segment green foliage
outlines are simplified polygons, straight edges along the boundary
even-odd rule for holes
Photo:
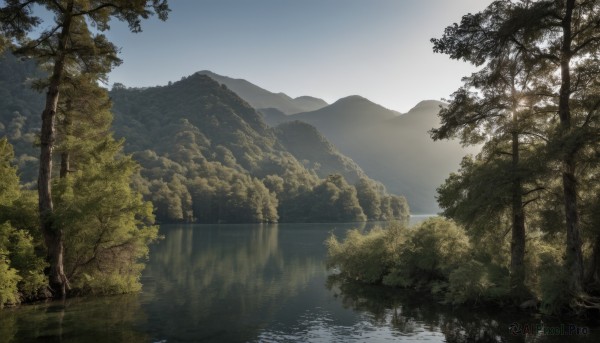
[[[380,283],[387,271],[386,267],[382,262],[387,256],[388,251],[385,250],[386,242],[386,231],[380,228],[375,228],[367,234],[363,234],[356,229],[351,230],[347,232],[346,239],[340,243],[334,235],[330,236],[326,242],[328,249],[327,267],[331,268],[335,267],[339,269],[345,277],[367,283]]]
[[[20,280],[16,269],[10,267],[10,261],[6,257],[4,252],[0,250],[0,309],[6,304],[14,304],[19,303],[20,299],[18,293],[17,285]]]
[[[15,167],[11,164],[14,156],[13,149],[5,137],[0,140],[0,206],[5,206],[12,203],[19,195],[19,182]]]
[[[359,202],[364,211],[366,215],[369,219],[377,220],[381,219],[382,215],[381,204],[381,198],[380,193],[377,189],[375,184],[364,178],[361,178],[355,185]]]
[[[527,259],[527,266],[530,271],[529,280],[529,285],[535,292],[541,300],[540,309],[543,313],[552,315],[560,313],[572,305],[573,298],[569,291],[568,282],[568,276],[564,267],[564,253],[560,243],[562,236],[543,239],[543,237],[535,237],[528,242],[528,250],[536,252]]]
[[[460,266],[470,253],[470,246],[469,241],[465,233],[453,223],[440,218],[435,218],[426,221],[413,228],[409,229],[399,223],[393,224],[385,229],[377,228],[365,234],[361,233],[357,230],[349,231],[345,240],[340,243],[334,236],[330,237],[326,243],[328,247],[328,266],[339,268],[343,276],[363,282],[372,283],[381,283],[392,286],[438,289],[443,283],[447,283],[450,273]]]
[[[448,279],[448,291],[445,298],[450,302],[455,304],[497,301],[501,302],[509,293],[509,279],[508,270],[491,263],[483,263],[477,260],[466,260],[449,274]]]
[[[43,259],[36,254],[33,238],[24,230],[19,230],[12,227],[7,223],[0,224],[0,250],[4,249],[9,252],[8,257],[10,261],[9,265],[16,271],[19,277],[18,287],[19,295],[19,300],[35,299],[40,291],[46,286],[46,279],[43,273],[43,269],[47,266]]]
[[[337,268],[344,278],[366,283],[378,283],[395,287],[424,289],[443,298],[448,302],[456,304],[473,303],[484,301],[504,301],[509,291],[509,279],[508,270],[505,266],[506,256],[499,261],[476,250],[464,230],[451,221],[439,217],[430,219],[411,228],[395,223],[384,229],[376,228],[367,233],[362,233],[357,230],[349,231],[342,242],[332,235],[326,242],[328,250],[327,268]]]
[[[306,202],[307,218],[313,221],[332,222],[344,222],[365,221],[366,217],[363,212],[358,202],[355,188],[349,185],[341,175],[334,174],[329,176],[313,189],[307,196]]]
[[[7,303],[14,304],[36,297],[39,291],[45,287],[46,283],[43,271],[46,265],[43,259],[35,253],[41,242],[30,233],[35,231],[34,227],[37,223],[35,209],[35,197],[29,192],[22,192],[19,188],[19,180],[16,173],[16,168],[11,165],[13,154],[11,146],[4,137],[0,142],[0,307]]]
[[[65,270],[75,291],[81,293],[110,294],[136,291],[140,290],[139,277],[144,265],[139,261],[147,257],[149,243],[157,240],[157,227],[153,226],[152,204],[142,200],[141,195],[130,188],[130,180],[138,165],[129,157],[121,155],[122,143],[108,137],[98,143],[91,152],[78,163],[78,171],[65,178],[59,180],[56,186],[56,224],[65,229]]]
[[[450,273],[466,260],[470,253],[470,245],[469,240],[464,231],[452,222],[439,218],[432,218],[418,225],[409,231],[408,238],[400,248],[399,258],[392,267],[389,274],[384,280],[385,285],[424,288],[439,287],[439,282],[447,282]]]

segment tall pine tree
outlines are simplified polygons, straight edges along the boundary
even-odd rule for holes
[[[133,32],[141,32],[141,20],[155,13],[162,19],[166,19],[169,10],[166,0],[113,0],[109,1],[91,0],[7,0],[4,7],[0,8],[0,31],[16,45],[15,53],[33,57],[52,66],[47,86],[45,107],[42,113],[42,123],[40,139],[40,162],[38,180],[39,209],[41,229],[48,252],[50,287],[56,297],[64,297],[69,284],[64,269],[64,228],[55,225],[52,195],[52,160],[55,141],[55,118],[60,97],[61,86],[64,82],[68,66],[76,65],[89,67],[95,65],[114,65],[120,62],[117,56],[117,49],[103,34],[90,32],[87,25],[93,25],[100,32],[108,30],[110,20],[115,19],[127,22]],[[34,6],[39,6],[54,14],[54,22],[40,34],[34,33],[43,20],[33,14]],[[30,34],[37,34],[36,38],[30,38]]]
[[[597,132],[599,103],[590,100],[591,94],[585,90],[591,81],[599,76],[597,55],[600,51],[600,26],[597,19],[600,14],[600,1],[552,0],[530,1],[497,0],[480,13],[464,15],[460,23],[447,27],[442,38],[433,40],[434,51],[448,54],[451,58],[465,60],[480,66],[514,48],[529,57],[530,63],[546,66],[550,72],[538,76],[536,82],[547,85],[547,92],[542,92],[547,110],[547,123],[553,125],[549,130],[548,150],[554,153],[553,157],[560,163],[560,178],[562,182],[562,196],[566,239],[565,244],[566,259],[565,266],[570,293],[575,299],[583,295],[583,262],[580,215],[578,177],[582,164],[581,154],[593,142]]]

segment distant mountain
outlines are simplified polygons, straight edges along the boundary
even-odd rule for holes
[[[442,184],[451,172],[456,171],[463,156],[468,153],[477,153],[477,148],[464,149],[457,141],[443,141],[435,142],[431,140],[428,133],[430,129],[439,125],[437,114],[443,103],[435,100],[426,100],[419,103],[408,112],[404,114],[388,109],[358,95],[349,96],[338,100],[333,104],[293,114],[296,110],[289,110],[289,101],[281,102],[287,96],[269,92],[246,81],[227,78],[207,72],[212,77],[230,88],[244,99],[258,108],[263,120],[270,126],[275,127],[281,124],[298,120],[312,125],[344,155],[356,162],[367,175],[382,182],[391,193],[406,195],[413,213],[435,213],[440,210],[435,199],[437,187]],[[260,98],[253,94],[262,94]],[[316,104],[323,105],[323,101]]]
[[[383,183],[390,192],[405,195],[413,213],[435,213],[439,211],[435,198],[437,187],[442,184],[451,172],[456,171],[463,156],[468,153],[475,153],[476,149],[465,149],[456,141],[441,141],[435,142],[429,138],[428,130],[439,125],[437,114],[443,103],[435,100],[422,101],[407,113],[403,114],[385,108],[359,96],[352,96],[338,100],[333,104],[318,110],[284,117],[273,115],[274,111],[264,116],[268,123],[274,124],[275,119],[292,121],[299,120],[313,125],[345,155],[349,157],[362,167],[366,174]]]
[[[261,115],[263,119],[269,126],[274,127],[282,123],[289,122],[290,120],[287,115],[280,110],[276,108],[264,108],[257,110]]]
[[[295,113],[311,111],[324,107],[328,105],[324,100],[318,98],[307,96],[292,98],[283,93],[273,93],[251,83],[243,79],[236,79],[225,76],[219,75],[210,71],[199,71],[198,74],[205,75],[220,83],[225,85],[239,96],[250,104],[254,109],[272,108],[276,108],[286,114],[291,114]]]
[[[280,125],[275,128],[275,132],[279,140],[290,153],[291,153],[308,168],[315,171],[320,178],[326,178],[329,174],[340,173],[349,183],[354,184],[362,178],[368,178],[364,171],[353,160],[342,154],[312,125],[299,121],[292,121]]]
[[[376,182],[368,178],[356,163],[341,154],[311,126],[303,123],[289,123],[275,129],[268,126],[258,112],[224,84],[220,84],[207,75],[197,73],[167,86],[138,89],[114,89],[110,92],[114,105],[116,135],[127,138],[127,148],[143,166],[142,174],[147,182],[140,188],[149,190],[145,193],[158,207],[158,216],[169,219],[192,220],[198,219],[203,222],[305,221],[361,221],[366,219],[381,220],[395,218],[404,219],[408,209],[404,198],[390,195]],[[380,210],[373,210],[365,206],[372,195],[379,199]]]
[[[341,99],[330,105],[314,111],[295,114],[288,119],[304,121],[315,126],[327,136],[328,132],[348,129],[352,130],[358,127],[366,127],[384,121],[389,120],[399,115],[400,113],[385,108],[367,99],[357,95],[353,95]]]

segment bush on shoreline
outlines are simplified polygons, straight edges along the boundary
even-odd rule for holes
[[[436,216],[410,228],[394,222],[385,228],[377,227],[366,233],[362,233],[355,229],[349,231],[345,239],[341,241],[332,234],[326,242],[328,249],[327,267],[339,269],[341,278],[369,284],[381,284],[392,287],[409,288],[428,292],[443,299],[445,303],[458,304],[495,303],[500,304],[515,303],[511,297],[509,279],[509,255],[493,253],[503,251],[509,243],[496,237],[483,241],[473,239],[464,229],[450,220]],[[557,278],[556,271],[560,269],[561,254],[558,248],[538,237],[531,237],[528,241],[529,246],[527,250],[528,287],[536,304],[540,300],[542,312],[555,314],[561,308],[568,297],[563,294],[564,285],[561,278]],[[487,252],[482,248],[494,244],[496,249]]]

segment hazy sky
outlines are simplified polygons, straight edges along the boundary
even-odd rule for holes
[[[433,53],[429,38],[440,37],[445,27],[459,20],[464,13],[481,11],[492,0],[170,0],[172,13],[166,23],[153,18],[143,23],[143,32],[138,34],[129,33],[125,25],[114,23],[108,36],[121,50],[122,65],[111,73],[109,82],[120,82],[128,86],[147,86],[162,85],[201,70],[209,70],[222,75],[245,79],[272,92],[283,92],[293,97],[308,95],[319,97],[331,103],[342,97],[358,94],[391,109],[406,112],[420,100],[447,98],[460,84],[460,78],[475,70],[464,62],[450,60],[447,56]]]

